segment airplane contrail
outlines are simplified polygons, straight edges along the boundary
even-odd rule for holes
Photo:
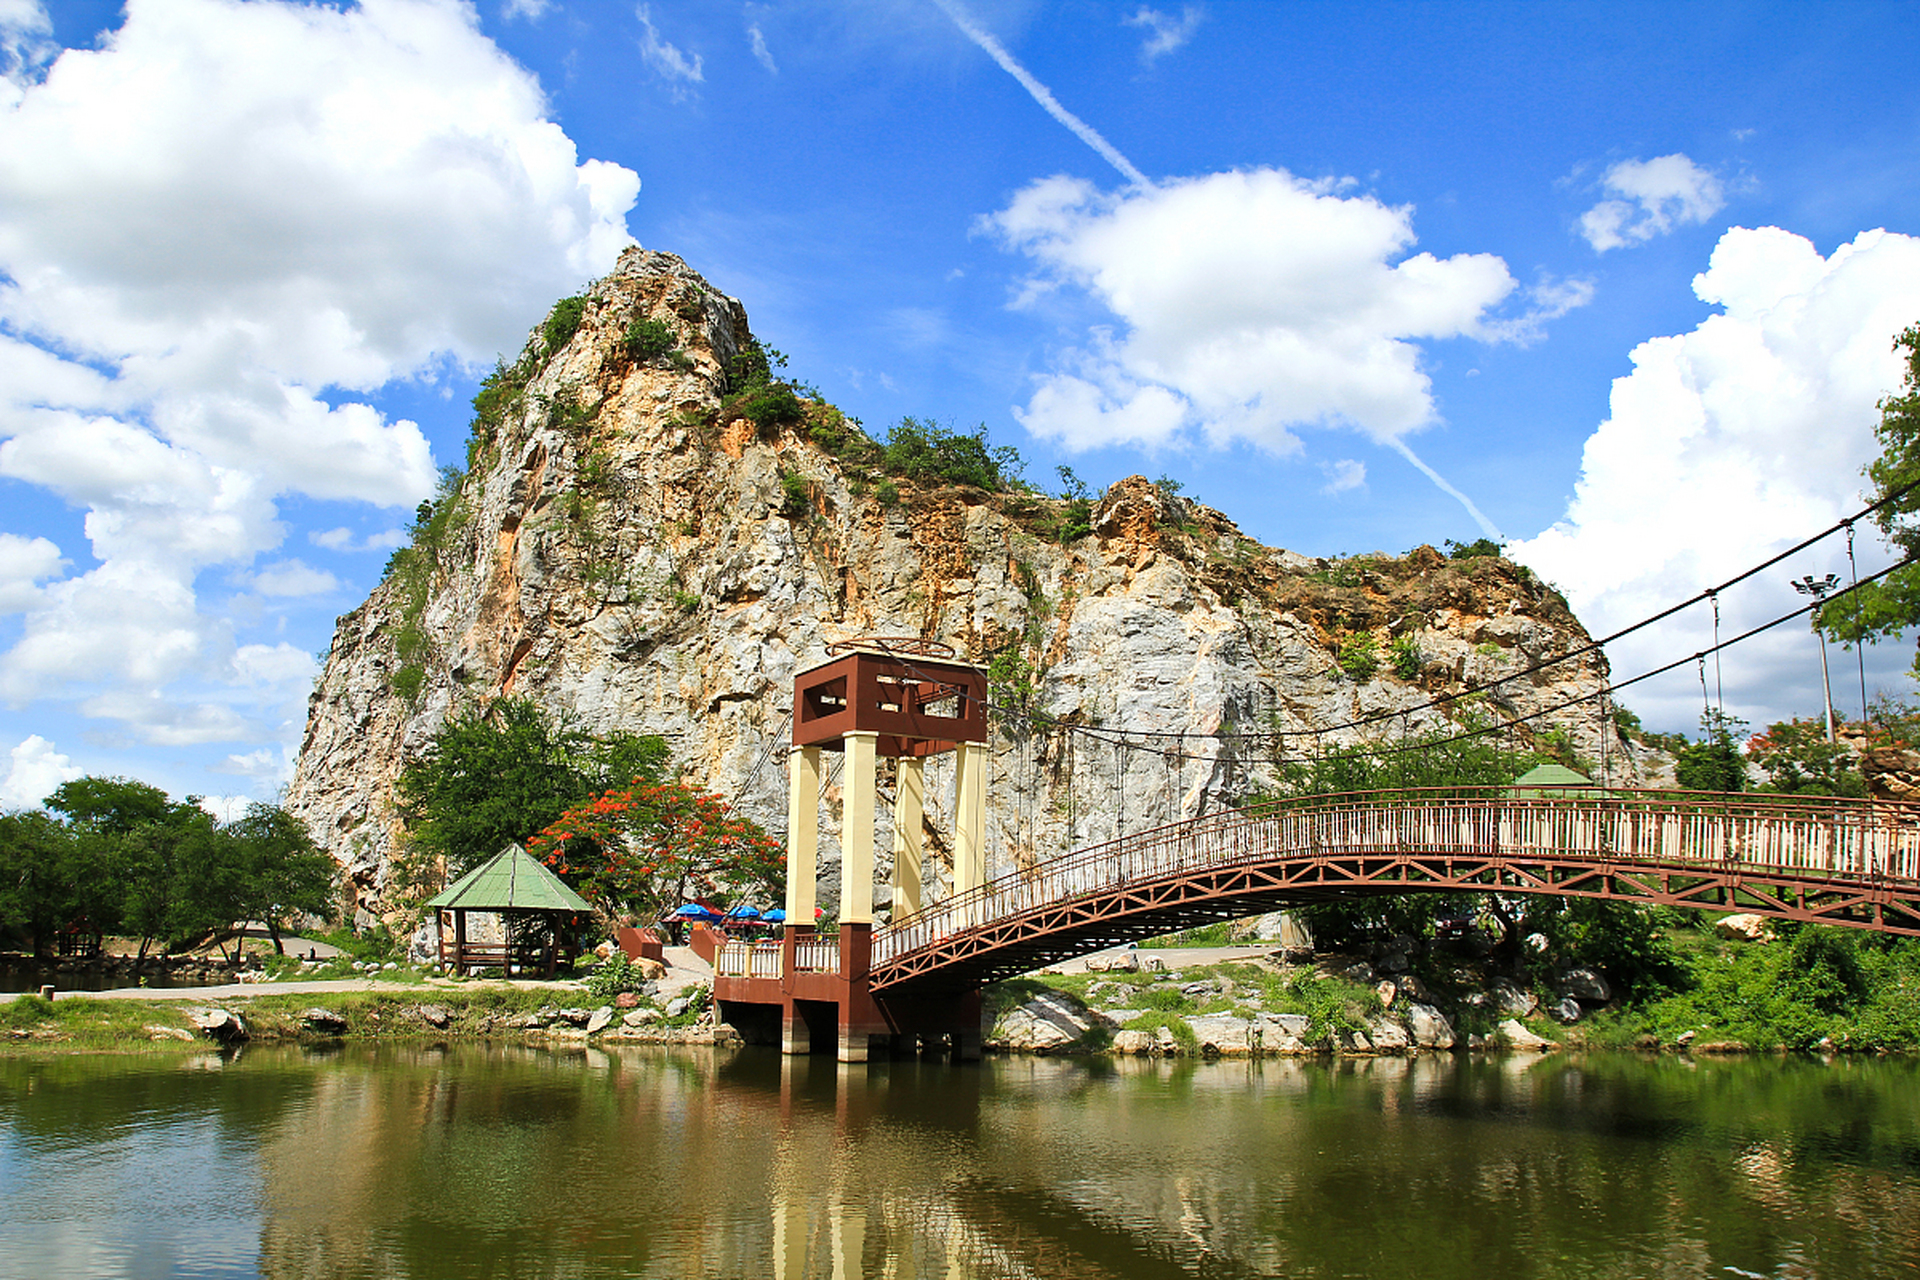
[[[1507,540],[1470,498],[1447,481],[1412,451],[1403,441],[1396,437],[1389,440],[1390,445],[1440,489],[1461,503],[1480,528],[1484,535],[1502,544]]]
[[[1063,106],[1047,87],[1030,74],[991,34],[976,24],[956,0],[934,0],[937,4],[968,38],[984,51],[1021,84],[1042,108],[1106,160],[1133,184],[1143,187],[1153,186],[1147,177],[1097,131]]]

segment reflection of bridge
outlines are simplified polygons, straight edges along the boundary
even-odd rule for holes
[[[841,1056],[849,1056],[846,1030],[872,1037],[947,1036],[960,1053],[977,1049],[980,985],[1080,954],[1208,921],[1338,896],[1414,892],[1532,894],[1608,899],[1754,914],[1920,936],[1920,813],[1865,801],[1613,791],[1556,799],[1404,793],[1398,798],[1326,796],[1176,824],[1069,854],[957,893],[877,932],[846,925],[831,946],[798,929],[778,944],[731,944],[719,957],[716,997],[743,1025],[753,1020],[747,1005],[787,1004],[819,1040],[825,1010],[804,1008],[811,1001],[840,1000]]]

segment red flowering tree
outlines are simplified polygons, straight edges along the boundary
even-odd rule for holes
[[[650,921],[692,899],[729,901],[776,898],[784,894],[785,852],[781,844],[752,821],[729,812],[721,798],[676,782],[650,783],[638,780],[631,789],[610,791],[570,810],[526,843],[530,851],[610,917],[631,913]]]

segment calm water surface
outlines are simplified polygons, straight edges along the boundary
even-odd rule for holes
[[[499,1047],[247,1051],[235,1059],[97,1056],[0,1059],[0,1277],[798,1277],[1524,1276],[1870,1277],[1920,1274],[1920,1071],[1909,1062],[1645,1061],[1624,1057],[1356,1062],[1097,1063],[999,1059],[977,1066],[901,1063],[852,1068],[758,1051],[546,1051]]]

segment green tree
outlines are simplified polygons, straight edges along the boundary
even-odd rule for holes
[[[656,779],[667,762],[666,748],[659,738],[620,733],[598,740],[568,721],[551,716],[529,698],[509,698],[454,714],[434,736],[423,753],[404,767],[397,790],[398,807],[407,824],[412,877],[422,889],[438,884],[442,867],[447,877],[456,876],[511,842],[522,841],[546,827],[567,808],[615,786]]]
[[[182,933],[184,877],[197,858],[209,857],[213,819],[199,808],[194,797],[177,803],[159,788],[133,779],[87,776],[64,783],[46,802],[48,808],[67,816],[74,833],[75,895],[82,913],[118,916],[118,924],[141,939],[139,951],[143,958],[156,939],[174,939]]]
[[[1500,928],[1495,951],[1509,967],[1520,967],[1526,955],[1523,940],[1538,932],[1550,941],[1546,959],[1558,965],[1592,965],[1624,992],[1656,992],[1675,989],[1686,981],[1686,970],[1666,936],[1667,914],[1633,904],[1556,898],[1551,896],[1428,893],[1338,897],[1301,908],[1318,944],[1338,948],[1380,934],[1406,935],[1417,942],[1434,937],[1439,921],[1484,915]],[[1462,730],[1485,727],[1479,715],[1469,712],[1458,726],[1375,746],[1340,749],[1285,770],[1286,795],[1299,803],[1311,802],[1309,797],[1360,793],[1388,801],[1451,792],[1468,797],[1504,796],[1519,776],[1552,757],[1539,750],[1505,750],[1494,735],[1462,736]]]
[[[167,821],[178,807],[160,788],[131,779],[90,775],[61,784],[46,801],[46,807],[63,814],[73,823],[107,834],[123,836],[148,823]]]
[[[220,922],[221,905],[225,900],[226,871],[213,818],[191,798],[174,806],[163,820],[143,823],[123,837],[128,878],[124,910],[125,926],[140,938],[139,953],[143,958],[156,940],[168,951],[235,920],[233,913]]]
[[[1747,724],[1717,709],[1708,709],[1702,716],[1702,739],[1679,749],[1676,761],[1676,777],[1680,787],[1687,790],[1733,792],[1744,790],[1746,783],[1746,763],[1738,747],[1739,734],[1745,730]]]
[[[1883,537],[1905,560],[1920,557],[1920,487],[1910,488],[1920,481],[1920,325],[1909,326],[1894,339],[1894,351],[1902,353],[1906,363],[1901,390],[1879,401],[1881,419],[1875,430],[1881,454],[1864,469],[1876,499],[1893,499],[1872,515]],[[1908,564],[1877,581],[1830,599],[1816,614],[1816,625],[1829,635],[1852,644],[1900,637],[1920,619],[1920,564]],[[1920,653],[1916,653],[1914,673],[1920,678]]]
[[[65,922],[68,892],[66,874],[71,862],[75,833],[66,825],[43,811],[0,812],[0,929],[31,939],[34,955],[51,956],[57,932]]]
[[[1314,796],[1366,794],[1385,800],[1408,798],[1438,788],[1473,797],[1502,792],[1541,759],[1533,753],[1504,750],[1491,734],[1464,735],[1485,725],[1483,719],[1470,711],[1458,725],[1372,746],[1340,748],[1282,768],[1283,798],[1301,801]],[[1477,913],[1483,902],[1477,895],[1405,894],[1332,899],[1302,908],[1301,915],[1321,945],[1337,947],[1361,940],[1371,933],[1405,934],[1416,939],[1431,937],[1439,920]]]
[[[1855,751],[1843,744],[1827,741],[1824,719],[1795,719],[1770,725],[1764,733],[1752,736],[1747,745],[1747,757],[1769,776],[1761,790],[1774,793],[1861,797],[1867,793]]]
[[[268,928],[276,953],[284,954],[281,930],[301,915],[324,915],[332,908],[339,870],[333,859],[317,848],[305,827],[281,806],[256,802],[225,831],[239,869],[239,919],[262,921]]]

